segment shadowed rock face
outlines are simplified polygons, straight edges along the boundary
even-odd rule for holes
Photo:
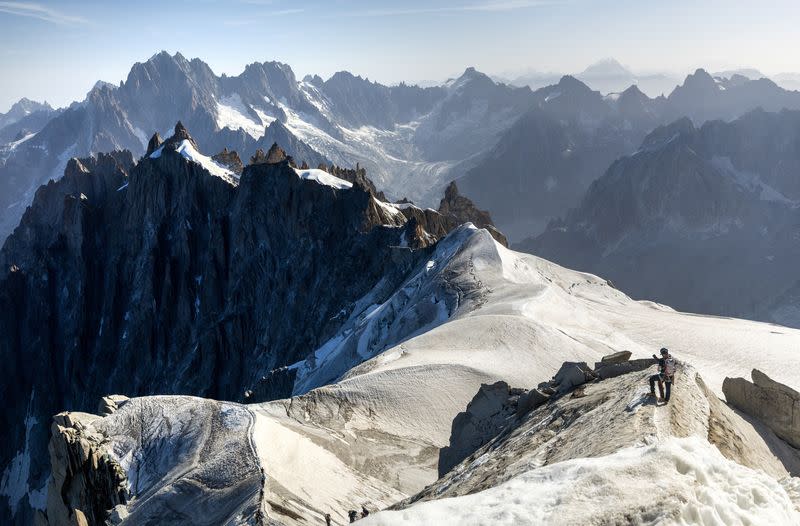
[[[789,326],[800,326],[796,304],[800,289],[795,269],[800,247],[795,235],[800,221],[797,204],[800,200],[797,173],[800,166],[800,111],[766,112],[756,110],[732,122],[713,121],[697,128],[686,118],[656,130],[643,140],[639,152],[615,161],[602,177],[593,183],[578,207],[567,213],[563,220],[553,221],[542,235],[522,242],[516,248],[544,257],[560,264],[609,278],[623,291],[635,297],[650,299],[687,311],[770,321]]]
[[[495,227],[489,212],[479,209],[469,198],[462,196],[459,192],[455,182],[452,181],[445,190],[445,194],[440,203],[438,211],[445,216],[452,216],[458,223],[473,222],[477,228],[487,228],[495,239],[508,248],[508,241],[504,235],[498,230]]]
[[[723,392],[728,403],[747,414],[758,419],[763,422],[781,438],[796,448],[800,448],[800,393],[789,387],[773,380],[755,368],[752,372],[752,383],[743,378],[726,378],[723,384]]]

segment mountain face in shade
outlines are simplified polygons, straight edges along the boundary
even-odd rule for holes
[[[760,108],[766,111],[779,111],[783,109],[800,109],[800,92],[785,90],[767,78],[760,78],[752,80],[740,75],[727,79],[714,78],[703,69],[698,69],[695,73],[688,76],[683,84],[675,89],[667,98],[667,117],[676,118],[689,115],[696,123],[717,119],[730,120],[742,115],[743,111]]]
[[[4,114],[0,112],[0,129],[19,121],[30,115],[40,112],[45,112],[49,113],[54,111],[52,107],[46,102],[42,103],[25,98],[22,98],[11,106],[8,112]]]
[[[293,169],[286,154],[277,145],[270,153],[270,162],[249,165],[239,175],[228,169],[231,151],[212,158],[200,154],[196,140],[180,122],[169,139],[152,138],[148,155],[136,163],[129,152],[69,160],[64,177],[40,187],[33,202],[0,253],[0,359],[7,365],[9,377],[0,390],[10,409],[2,414],[1,442],[14,445],[0,451],[0,467],[9,473],[0,493],[12,509],[26,510],[28,494],[42,488],[47,474],[45,461],[50,415],[61,409],[93,410],[99,396],[112,391],[128,394],[181,393],[236,400],[272,371],[303,360],[363,309],[392,295],[410,271],[433,251],[438,239],[476,213],[475,222],[487,221],[468,201],[450,196],[459,205],[452,211],[432,212],[425,221],[409,220],[419,209],[410,205],[396,206],[378,200],[366,184],[363,172],[350,183],[322,170]],[[292,392],[291,377],[260,392],[267,399]],[[23,524],[30,510],[14,517]],[[411,320],[415,311],[406,308],[404,316]]]
[[[480,206],[491,211],[501,229],[514,241],[541,233],[549,221],[563,215],[570,208],[576,207],[591,183],[600,177],[615,159],[635,152],[647,134],[659,126],[685,116],[698,125],[709,119],[732,119],[759,107],[800,109],[800,93],[785,91],[765,79],[754,81],[741,77],[729,79],[714,79],[703,70],[698,70],[667,97],[650,98],[634,85],[620,93],[604,96],[570,75],[563,77],[559,83],[534,91],[535,108],[522,115],[489,152],[467,169],[458,180],[462,190]]]
[[[652,101],[632,87],[614,103],[610,103],[603,96],[572,77],[564,77],[558,84],[536,91],[537,107],[523,114],[501,138],[488,154],[457,180],[462,191],[480,206],[490,211],[497,222],[513,241],[543,230],[548,221],[574,205],[589,186],[613,160],[634,150],[646,132],[659,121],[652,111]]]
[[[592,184],[582,202],[561,221],[554,221],[542,235],[518,244],[520,248],[579,269],[608,276],[618,287],[636,297],[651,299],[689,311],[750,318],[800,326],[795,306],[798,279],[794,267],[800,252],[796,233],[800,225],[800,188],[796,175],[800,169],[800,111],[769,113],[756,110],[730,123],[715,120],[697,128],[687,118],[656,130],[644,140],[638,152],[613,163],[604,176]]]

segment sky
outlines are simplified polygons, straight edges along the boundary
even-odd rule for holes
[[[472,66],[487,73],[511,77],[529,71],[576,73],[597,60],[613,57],[637,73],[667,72],[682,75],[702,66],[710,71],[752,66],[767,74],[799,71],[797,51],[800,47],[800,0],[405,0],[401,1],[359,0],[237,0],[214,2],[208,0],[132,1],[112,0],[0,1],[0,113],[21,97],[48,101],[57,107],[81,100],[98,79],[117,84],[125,79],[131,66],[163,50],[206,61],[217,74],[237,75],[250,62],[272,60],[288,63],[299,77],[314,72],[325,78],[342,69],[383,83],[441,81]]]

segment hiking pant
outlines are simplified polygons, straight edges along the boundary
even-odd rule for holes
[[[661,374],[653,374],[649,379],[651,394],[655,394],[655,383],[658,382],[658,385],[660,397],[669,402],[671,392],[671,388],[672,382],[671,378],[665,376]],[[666,384],[666,397],[664,390],[664,384]]]

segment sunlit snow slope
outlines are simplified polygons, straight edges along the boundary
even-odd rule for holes
[[[302,394],[287,400],[244,406],[253,416],[251,439],[265,478],[260,507],[265,515],[286,525],[322,521],[324,513],[331,513],[336,523],[345,523],[347,509],[384,508],[418,492],[436,480],[440,447],[448,446],[453,418],[466,407],[482,383],[504,380],[511,385],[529,388],[551,377],[564,361],[598,361],[603,355],[622,350],[632,351],[635,358],[649,356],[666,345],[678,359],[692,363],[711,391],[677,383],[676,390],[695,395],[708,423],[708,405],[726,376],[746,376],[753,367],[794,388],[800,387],[800,371],[791,366],[800,343],[800,331],[767,324],[678,313],[663,305],[633,301],[601,278],[563,268],[533,256],[513,252],[496,243],[487,231],[467,225],[451,233],[405,285],[384,304],[374,305],[345,329],[313,364],[307,364],[299,380]],[[652,478],[652,469],[665,469],[664,494],[702,500],[729,499],[732,481],[741,480],[747,497],[764,505],[777,523],[796,514],[783,486],[768,476],[724,459],[700,434],[668,432],[644,449],[634,447],[637,430],[632,430],[630,441],[608,458],[574,461],[574,457],[597,455],[572,453],[570,463],[551,465],[543,471],[525,471],[493,489],[457,500],[425,504],[373,518],[376,524],[480,524],[480,517],[503,524],[535,523],[548,517],[548,503],[567,497],[583,502],[605,487],[596,474],[630,486]],[[532,493],[544,479],[543,500],[535,510],[527,495],[502,510],[511,494]],[[701,479],[691,496],[669,489],[682,485],[688,468]],[[382,352],[370,344],[378,334],[401,342]],[[629,385],[619,389],[623,416],[626,400],[638,392]],[[111,437],[110,451],[123,451],[112,437],[125,435],[125,429],[105,430]],[[199,403],[193,418],[208,422],[204,412],[217,410]],[[648,495],[633,493],[626,502],[649,503]],[[693,516],[691,511],[670,515],[689,524]],[[650,406],[644,423],[658,418]],[[247,520],[230,510],[233,524]],[[315,380],[335,383],[313,389]],[[646,374],[633,381],[643,388]],[[184,466],[187,470],[200,461],[194,458]],[[622,427],[633,420],[620,419]]]

